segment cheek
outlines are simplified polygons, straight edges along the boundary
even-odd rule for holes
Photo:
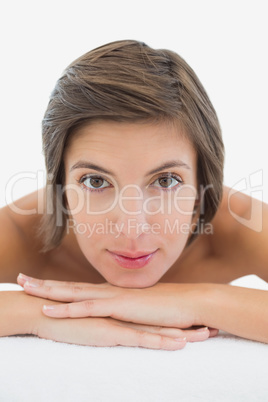
[[[115,207],[116,203],[117,191],[109,191],[105,190],[103,191],[99,191],[94,193],[89,190],[71,184],[67,186],[66,195],[68,205],[72,215],[78,215],[84,212],[90,217],[100,216],[107,213]]]
[[[86,191],[79,189],[75,186],[72,188],[70,185],[66,193],[69,211],[71,218],[68,225],[68,229],[73,231],[75,235],[80,246],[83,247],[83,251],[90,249],[92,250],[91,243],[98,242],[105,234],[105,227],[104,223],[106,215],[102,213],[102,210],[92,210],[92,204],[91,200]]]
[[[187,221],[187,217],[191,216],[194,206],[196,200],[197,192],[195,187],[191,185],[184,185],[175,192],[174,197],[174,207],[177,212],[182,216],[184,216],[186,221]]]
[[[192,222],[192,215],[180,214],[177,212],[167,215],[162,215],[157,217],[154,222],[151,222],[151,233],[157,237],[161,238],[164,243],[166,247],[175,246],[176,250],[181,245],[185,244],[189,236],[194,230],[195,226]]]
[[[87,242],[88,244],[92,242],[98,242],[108,234],[109,225],[107,223],[107,219],[105,222],[105,218],[101,215],[90,216],[84,211],[79,211],[81,212],[72,215],[72,228],[76,236],[78,241],[83,243]]]
[[[179,190],[172,192],[167,192],[161,200],[152,200],[150,204],[150,211],[147,211],[148,221],[155,230],[155,232],[158,228],[159,234],[168,239],[172,238],[177,239],[178,237],[188,236],[190,231],[194,229],[192,224],[193,212],[195,201],[196,191],[195,187],[189,186],[183,186]]]
[[[97,267],[99,260],[99,250],[105,249],[107,245],[107,228],[105,228],[105,223],[100,220],[100,216],[93,217],[88,215],[85,211],[81,211],[78,213],[72,215],[72,225],[71,229],[75,236],[80,249],[88,261],[92,266]]]

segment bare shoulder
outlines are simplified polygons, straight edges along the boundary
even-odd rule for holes
[[[74,281],[84,281],[100,283],[105,281],[103,277],[91,266],[82,253],[79,247],[74,234],[70,233],[65,235],[60,245],[46,253],[41,253],[42,243],[42,239],[36,235],[43,214],[45,210],[45,188],[42,188],[21,198],[10,204],[0,209],[0,223],[1,227],[0,236],[0,282],[16,282],[17,275],[21,272],[27,275],[43,279]]]
[[[205,233],[199,235],[183,252],[179,258],[161,280],[162,282],[193,283],[201,282],[224,283],[228,283],[235,279],[247,275],[254,274],[267,281],[268,281],[268,205],[240,192],[235,192],[230,188],[225,186],[222,200],[217,212],[211,223],[212,229],[209,234]]]
[[[42,208],[41,204],[43,195],[43,189],[37,191],[27,195],[0,209],[0,224],[1,228],[0,235],[0,282],[16,282],[17,274],[22,271],[26,274],[30,275],[44,263],[46,258],[44,254],[39,253],[41,246],[41,240],[37,238],[36,233],[42,214],[38,212],[38,201],[40,212]]]
[[[264,203],[259,200],[225,186],[223,198],[219,209],[212,222],[213,224],[214,233],[210,240],[212,253],[217,256],[228,265],[231,269],[239,271],[241,275],[255,274],[268,282],[268,250],[267,246],[268,238],[268,204]]]

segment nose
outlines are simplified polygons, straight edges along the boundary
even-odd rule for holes
[[[147,217],[143,207],[143,195],[140,189],[135,186],[129,186],[123,190],[125,191],[120,193],[117,205],[117,209],[116,214],[115,221],[118,233],[123,235],[130,239],[135,239],[143,233],[150,231],[150,226],[147,221]]]

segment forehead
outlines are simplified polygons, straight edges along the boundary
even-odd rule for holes
[[[83,125],[76,129],[72,134],[65,152],[65,163],[68,165],[74,162],[79,158],[89,158],[95,161],[113,161],[113,163],[119,163],[122,161],[130,163],[132,161],[143,165],[147,162],[155,161],[155,164],[170,159],[179,157],[186,163],[195,167],[196,153],[194,148],[189,140],[185,131],[181,126],[169,123],[126,123],[107,121],[97,121]]]

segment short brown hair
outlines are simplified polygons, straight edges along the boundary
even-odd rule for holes
[[[68,138],[81,123],[102,119],[124,122],[159,121],[180,121],[184,126],[188,136],[197,152],[197,178],[199,186],[211,186],[204,196],[203,222],[209,222],[215,214],[222,198],[223,184],[224,147],[218,118],[207,94],[195,73],[179,55],[172,51],[164,49],[154,49],[142,42],[131,40],[123,40],[110,43],[95,49],[83,55],[68,66],[56,84],[51,96],[42,124],[43,149],[47,172],[47,200],[53,212],[66,203],[66,199],[56,188],[63,184],[65,175],[63,160],[64,151]],[[59,226],[54,212],[46,213],[42,217],[38,233],[43,239],[42,253],[48,251],[59,245],[65,233],[68,213],[62,212],[63,218]]]

